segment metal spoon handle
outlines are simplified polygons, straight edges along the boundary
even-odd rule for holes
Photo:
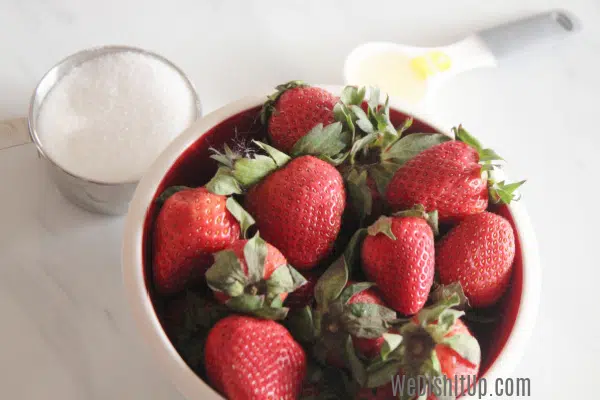
[[[555,10],[480,31],[478,35],[493,54],[500,61],[515,54],[524,52],[540,44],[546,44],[565,37],[581,29],[581,25],[577,18],[570,13],[560,10]]]

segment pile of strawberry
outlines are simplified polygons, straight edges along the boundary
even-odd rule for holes
[[[156,292],[169,300],[163,314],[167,332],[188,364],[228,399],[393,399],[391,376],[440,378],[477,375],[481,360],[480,345],[462,320],[467,308],[488,308],[498,302],[510,283],[516,241],[510,222],[489,210],[493,204],[515,201],[515,191],[522,182],[508,184],[492,179],[502,160],[495,152],[484,147],[461,127],[454,128],[455,140],[441,134],[408,133],[412,119],[397,127],[390,122],[389,103],[379,104],[380,92],[373,88],[367,100],[365,88],[346,87],[339,98],[320,88],[294,81],[280,86],[264,105],[262,115],[270,144],[254,141],[242,153],[225,146],[211,157],[220,164],[217,173],[203,188],[172,187],[160,196],[161,207],[154,227],[152,272]],[[418,398],[437,399],[435,388],[422,387],[430,393]],[[396,397],[410,400],[406,392]]]

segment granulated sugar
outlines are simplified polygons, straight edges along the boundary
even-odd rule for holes
[[[165,147],[196,118],[195,97],[185,79],[169,65],[151,57],[133,52],[122,52],[101,56],[83,63],[60,80],[43,101],[38,118],[38,134],[46,154],[64,169],[76,175],[92,180],[112,183],[137,181]]]

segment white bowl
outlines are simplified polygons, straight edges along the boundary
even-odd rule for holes
[[[261,105],[269,93],[264,93],[258,96],[248,97],[229,104],[207,115],[195,123],[172,142],[141,179],[130,205],[126,220],[122,253],[122,266],[126,295],[139,330],[139,334],[148,345],[156,364],[174,384],[184,397],[190,400],[200,400],[223,399],[220,395],[194,373],[181,358],[164,331],[152,303],[143,263],[144,255],[143,245],[145,224],[148,212],[163,179],[180,156],[205,133],[222,122],[239,113]],[[541,272],[534,233],[522,202],[515,202],[507,208],[512,217],[520,245],[521,268],[515,268],[515,278],[521,284],[514,284],[514,293],[511,300],[515,315],[511,331],[507,328],[504,343],[496,349],[497,355],[483,376],[490,382],[496,378],[506,378],[518,363],[534,326],[539,302]],[[417,113],[407,105],[393,99],[390,101],[391,107],[424,122],[440,132],[449,134],[449,131],[440,127],[431,116],[425,115],[421,112]],[[326,86],[331,92],[339,94],[342,88],[337,86]]]

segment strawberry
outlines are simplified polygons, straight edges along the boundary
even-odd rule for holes
[[[292,400],[298,398],[306,372],[306,356],[302,347],[296,342],[285,328],[274,321],[257,319],[246,316],[234,315],[221,320],[211,330],[206,341],[205,354],[205,363],[208,379],[217,390],[229,399],[244,400],[268,400],[275,399]]]
[[[226,247],[240,236],[240,226],[238,222],[226,207],[227,197],[211,193],[204,187],[194,189],[186,188],[178,188],[176,192],[166,199],[157,217],[154,229],[153,244],[153,277],[156,290],[163,294],[170,294],[179,292],[188,286],[200,280],[212,261],[212,253],[221,250]]]
[[[393,393],[394,383],[396,384],[396,392],[401,393],[402,388],[407,388],[411,379],[415,381],[415,390],[419,393],[427,394],[426,399],[431,400],[446,398],[448,394],[459,396],[468,390],[476,381],[480,361],[471,361],[449,345],[444,343],[434,345],[433,351],[439,363],[439,367],[434,374],[442,373],[436,382],[429,386],[426,380],[419,382],[413,373],[406,373],[401,369],[395,377],[396,381],[388,388]],[[458,319],[448,333],[444,335],[442,341],[450,342],[454,341],[456,337],[467,338],[466,342],[470,342],[476,353],[479,354],[479,347],[476,340],[462,320]],[[414,359],[409,361],[421,366],[428,361],[419,360],[415,363]],[[412,344],[418,348],[423,338],[416,340],[417,344]],[[416,400],[418,396],[405,397]],[[408,360],[416,356],[407,355]],[[430,355],[433,350],[426,350]],[[418,324],[417,320],[410,325]],[[455,346],[462,347],[463,343]],[[415,357],[420,360],[421,355]],[[477,360],[479,356],[472,357]],[[445,385],[443,379],[447,380]],[[432,340],[429,338],[424,341]]]
[[[479,371],[480,361],[480,350],[477,341],[462,320],[457,319],[450,329],[444,334],[441,342],[434,345],[434,351],[439,363],[439,371],[449,382],[448,388],[444,389],[442,384],[438,390],[446,390],[459,396],[475,383],[476,377]],[[435,400],[439,398],[436,394],[434,387],[422,388],[429,391],[428,400]],[[418,359],[423,356],[411,354],[408,358]],[[416,320],[413,324],[420,323]],[[420,339],[417,339],[417,343],[420,343]],[[440,392],[441,398],[444,392]],[[466,350],[465,347],[472,347]],[[409,334],[407,337],[412,338]]]
[[[344,367],[347,361],[345,356],[347,343],[359,353],[361,357],[369,359],[378,355],[383,342],[382,335],[390,329],[390,323],[396,319],[396,313],[387,307],[379,291],[375,288],[373,283],[367,282],[356,283],[348,280],[349,274],[347,260],[351,258],[346,253],[330,266],[316,284],[315,289],[316,308],[307,320],[313,324],[316,354],[321,360],[338,367]]]
[[[289,294],[285,302],[286,306],[292,309],[300,309],[307,306],[312,306],[314,302],[314,289],[317,282],[323,272],[319,270],[309,270],[303,272],[302,275],[306,280],[306,284],[301,286]]]
[[[288,264],[285,258],[278,249],[262,240],[257,233],[251,240],[237,240],[226,249],[214,254],[215,262],[206,273],[206,278],[208,285],[213,291],[216,299],[237,312],[249,313],[263,318],[284,319],[288,309],[281,306],[289,293],[306,283],[305,279]]]
[[[297,339],[313,350],[312,353],[322,365],[328,364],[338,368],[348,367],[346,355],[348,347],[359,353],[361,357],[367,359],[378,356],[383,340],[381,336],[391,328],[391,322],[396,320],[396,313],[386,306],[378,290],[369,282],[354,283],[348,281],[349,274],[347,261],[352,259],[350,252],[346,252],[327,269],[317,282],[314,292],[316,305],[314,309],[307,307],[295,310],[286,321],[286,325]]]
[[[514,191],[524,182],[509,184],[487,180],[488,171],[494,169],[494,163],[502,159],[490,149],[483,149],[480,143],[461,127],[454,130],[459,140],[445,142],[426,149],[407,161],[396,171],[387,187],[386,198],[393,210],[403,209],[418,204],[423,204],[428,211],[438,210],[440,222],[450,222],[485,211],[488,205],[488,184],[492,195],[492,200],[507,203],[515,199]]]
[[[363,270],[369,279],[377,284],[382,293],[384,298],[391,308],[405,315],[412,315],[419,311],[426,303],[434,279],[434,233],[429,224],[436,226],[436,213],[427,214],[420,205],[411,210],[399,213],[391,217],[382,217],[367,230],[369,234],[363,241],[361,251],[361,258]]]
[[[363,307],[368,309],[373,306],[364,306],[369,305],[381,306],[389,315],[389,320],[392,321],[394,313],[388,309],[379,292],[376,288],[373,287],[356,293],[347,301],[346,306],[339,318],[336,318],[335,311],[329,311],[326,318],[327,324],[323,337],[323,343],[328,349],[326,356],[326,362],[330,365],[340,368],[345,368],[345,361],[344,355],[345,349],[338,348],[338,344],[344,344],[343,336],[350,335],[354,349],[360,356],[366,359],[372,359],[378,356],[384,341],[382,334],[378,335],[365,335],[357,329],[349,327],[347,319],[350,313],[360,314],[364,312]],[[340,341],[333,346],[326,341]],[[370,286],[372,284],[364,283],[354,287],[360,287],[364,285]],[[358,284],[349,282],[347,287]],[[357,308],[352,308],[353,303]],[[384,321],[383,326],[387,326]],[[352,287],[350,290],[355,291]]]
[[[466,296],[473,307],[486,307],[495,304],[506,290],[509,285],[515,253],[515,239],[513,230],[510,223],[503,217],[489,212],[485,212],[480,214],[467,217],[455,227],[438,243],[436,265],[442,284],[449,284],[458,281],[462,286]]]
[[[384,341],[383,336],[375,338],[354,337],[352,338],[355,349],[363,356],[368,359],[374,358],[379,354]],[[383,307],[387,307],[378,289],[373,287],[366,290],[356,293],[348,300],[347,305],[358,304],[375,304]],[[350,282],[349,281],[348,286],[354,283]]]
[[[280,169],[273,172],[249,190],[244,203],[248,211],[255,219],[262,236],[280,250],[294,267],[302,270],[311,269],[329,255],[339,232],[346,199],[343,181],[339,172],[331,165],[313,156],[301,156],[290,161]]]
[[[487,184],[482,175],[481,165],[476,150],[464,143],[457,141],[453,141],[440,144],[422,152],[404,164],[394,175],[387,188],[386,198],[392,209],[401,209],[417,204],[423,204],[427,210],[438,210],[440,221],[447,221],[473,214],[481,213],[487,208],[488,202]]]
[[[331,252],[341,227],[342,217],[346,202],[346,195],[343,180],[337,169],[331,164],[311,154],[331,160],[347,146],[340,122],[323,128],[320,124],[295,145],[292,154],[295,159],[266,144],[254,141],[254,144],[262,149],[267,155],[257,154],[250,158],[241,158],[226,148],[224,153],[217,152],[212,157],[219,161],[222,165],[207,186],[213,193],[225,195],[246,193],[244,203],[248,212],[240,215],[240,219],[255,223],[263,238],[280,250],[290,263],[298,269],[305,270],[311,269],[326,258]]]
[[[382,348],[380,357],[366,364],[355,356],[351,371],[354,378],[363,388],[361,393],[369,388],[379,388],[385,393],[389,390],[390,378],[392,392],[404,399],[422,398],[406,391],[413,385],[407,382],[413,381],[416,385],[423,385],[419,389],[428,391],[427,399],[432,400],[456,393],[460,394],[467,390],[467,377],[472,385],[475,377],[478,373],[481,360],[481,352],[479,343],[460,319],[465,313],[454,308],[460,304],[459,296],[454,293],[441,301],[423,309],[399,328],[398,333],[386,333],[384,337],[385,343]],[[419,382],[419,377],[431,377],[432,386],[427,386],[428,382]],[[446,386],[446,392],[439,391],[445,387],[441,381],[444,377],[450,381]],[[465,377],[465,384],[461,386],[460,381],[461,377]],[[458,386],[455,385],[455,377],[458,381]],[[370,397],[385,399],[389,397]]]
[[[316,87],[308,86],[299,81],[293,81],[276,87],[277,92],[270,96],[263,107],[262,118],[263,124],[267,123],[269,136],[274,147],[284,152],[289,153],[299,139],[303,137],[314,127],[319,124],[328,125],[335,121],[333,110],[339,99],[326,90]]]
[[[391,122],[390,115],[389,96],[384,104],[380,104],[380,91],[372,87],[369,99],[365,101],[366,89],[348,86],[343,91],[339,102],[334,111],[337,120],[343,123],[345,128],[352,133],[352,142],[348,154],[340,168],[346,182],[351,209],[361,224],[371,224],[386,211],[386,203],[383,195],[390,180],[401,165],[421,151],[451,139],[443,134],[432,134],[420,133],[404,135],[413,123],[412,118],[407,118],[397,129]]]

